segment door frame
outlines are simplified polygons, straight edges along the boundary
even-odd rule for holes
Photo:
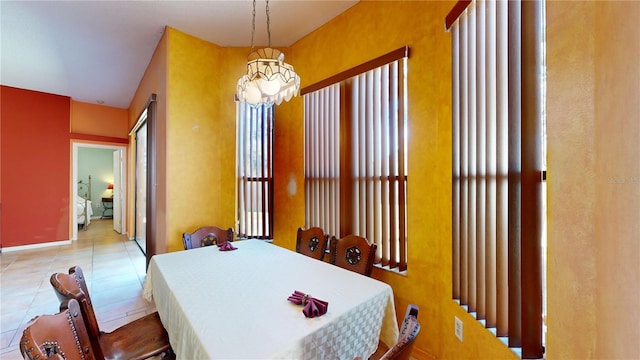
[[[129,136],[135,136],[135,132],[143,122],[147,124],[147,147],[146,196],[146,229],[145,236],[146,244],[145,248],[146,260],[146,268],[148,268],[151,257],[157,253],[158,244],[157,243],[157,231],[156,227],[157,219],[157,195],[156,191],[157,181],[157,118],[157,94],[152,93],[149,97],[144,107],[140,112],[137,118],[137,122],[129,132]],[[147,112],[145,120],[141,120],[144,112]]]
[[[125,201],[125,189],[124,184],[127,178],[122,175],[126,165],[126,151],[119,149],[114,151],[113,152],[113,157],[114,189],[112,189],[112,197],[114,198],[113,205],[113,227],[116,232],[120,234],[126,233],[125,228],[126,219],[121,216],[127,215],[121,209]]]
[[[126,194],[126,189],[127,167],[126,162],[127,146],[121,145],[109,145],[98,143],[94,143],[83,141],[78,141],[72,140],[72,174],[70,188],[71,190],[70,195],[71,217],[72,235],[71,240],[76,241],[78,236],[77,209],[75,202],[75,197],[77,192],[78,174],[78,150],[81,148],[93,148],[118,150],[122,150],[125,155],[123,159],[123,168],[121,172],[121,179],[125,179],[125,181],[120,181],[122,193]],[[121,204],[120,208],[123,221],[126,221],[126,208],[125,204]],[[123,226],[123,234],[126,234],[126,226]]]

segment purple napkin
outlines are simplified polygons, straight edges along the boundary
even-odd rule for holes
[[[296,290],[291,296],[289,296],[288,300],[298,305],[304,305],[303,313],[306,317],[311,318],[317,317],[323,315],[327,312],[328,302],[314,298],[302,292]]]
[[[227,251],[236,250],[237,248],[233,246],[230,242],[226,241],[223,243],[221,243],[217,244],[219,248],[219,251]]]

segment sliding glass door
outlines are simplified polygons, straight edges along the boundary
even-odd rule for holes
[[[128,136],[135,138],[130,141],[135,142],[135,149],[131,152],[135,153],[134,210],[135,214],[133,228],[134,238],[140,248],[146,256],[146,263],[148,267],[151,257],[157,253],[156,234],[155,228],[156,218],[156,197],[155,193],[156,175],[156,125],[155,121],[156,94],[151,94],[145,108]]]
[[[147,212],[147,125],[146,120],[147,112],[145,111],[141,117],[142,123],[136,132],[136,165],[135,188],[135,241],[146,255],[146,234]]]

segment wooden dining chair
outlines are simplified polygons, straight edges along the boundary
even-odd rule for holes
[[[307,229],[298,228],[297,232],[296,247],[296,252],[300,253],[319,260],[323,260],[327,247],[329,236],[324,233],[323,229],[316,227],[311,227]]]
[[[78,302],[90,337],[93,350],[98,359],[145,359],[165,353],[172,354],[167,333],[161,321],[157,312],[146,315],[122,326],[109,333],[100,331],[82,269],[78,266],[69,268],[69,274],[55,273],[51,276],[50,281],[61,303],[73,299]]]
[[[419,333],[421,325],[417,318],[418,316],[418,307],[413,304],[409,304],[399,333],[398,342],[381,356],[380,360],[409,360],[410,358],[414,342]]]
[[[364,237],[356,235],[348,235],[339,239],[332,236],[330,242],[330,262],[335,265],[367,276],[371,275],[377,245],[371,243]]]
[[[95,360],[96,357],[92,347],[87,329],[78,302],[74,299],[63,301],[60,306],[60,312],[53,315],[45,315],[37,316],[28,323],[22,335],[19,346],[23,358],[29,360],[62,359],[71,360]]]
[[[232,228],[224,229],[217,226],[205,226],[199,228],[191,234],[187,232],[183,233],[183,244],[185,250],[224,243],[225,242],[232,242],[234,237],[234,232]]]

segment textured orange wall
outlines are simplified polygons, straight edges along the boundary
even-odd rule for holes
[[[220,55],[221,47],[173,29],[169,29],[169,79],[167,157],[169,171],[167,175],[168,205],[167,212],[168,236],[167,243],[169,251],[183,250],[181,233],[190,232],[201,226],[214,225],[222,227],[234,227],[235,215],[235,114],[230,114],[229,110],[236,111],[233,96],[235,89],[233,85],[240,73],[234,75],[234,82],[221,79],[221,64],[231,60]],[[221,108],[227,108],[224,117]]]
[[[640,298],[640,27],[637,22],[640,17],[640,1],[614,3],[608,2],[596,2],[595,42],[596,46],[595,76],[596,156],[596,178],[598,218],[596,222],[597,254],[597,345],[596,358],[640,359],[640,309],[636,306],[628,306],[630,300],[636,304]]]
[[[562,5],[548,2],[547,21],[547,62],[548,94],[547,98],[548,182],[548,278],[547,282],[548,330],[547,350],[549,358],[568,359],[588,359],[594,357],[596,322],[595,311],[596,275],[596,245],[595,228],[596,206],[595,200],[596,188],[592,172],[595,168],[595,128],[594,59],[595,47],[593,35],[595,20],[595,7],[587,2],[568,2]],[[579,323],[581,331],[573,331]],[[566,21],[573,18],[581,21]],[[582,310],[576,312],[573,308]]]
[[[637,307],[627,305],[640,297],[640,253],[638,249],[640,210],[640,120],[640,69],[637,62],[640,57],[640,31],[635,20],[640,16],[640,2],[551,2],[547,4],[548,94],[549,206],[548,317],[548,358],[640,359],[640,314]]]
[[[223,48],[174,29],[167,27],[141,82],[129,109],[129,129],[134,125],[142,111],[150,94],[155,92],[158,96],[158,176],[157,189],[158,203],[157,252],[182,250],[181,234],[201,226],[212,224],[224,227],[234,227],[235,217],[235,104],[233,97],[237,80],[246,69],[247,48]],[[133,235],[133,195],[130,194],[130,206],[129,233]],[[130,169],[130,188],[133,189],[134,155],[131,150]],[[134,140],[130,139],[130,145],[133,150]]]
[[[273,161],[274,173],[274,243],[293,250],[295,247],[297,227],[304,227],[304,147],[303,102],[302,97],[294,97],[288,102],[284,102],[275,108]],[[302,63],[307,61],[307,56],[296,57],[293,48],[277,48],[285,54],[285,61],[293,65],[296,72],[304,71]],[[302,87],[311,80],[305,80],[304,75],[301,75]]]
[[[128,110],[112,107],[75,101],[71,100],[71,110],[70,129],[71,133],[98,135],[107,137],[124,138],[128,138]]]
[[[410,47],[408,86],[409,106],[408,172],[408,238],[409,254],[407,275],[402,275],[374,268],[373,276],[393,286],[398,318],[402,318],[409,302],[418,304],[424,324],[416,343],[415,357],[419,358],[478,359],[516,358],[514,354],[491,335],[451,300],[451,80],[450,34],[444,31],[444,18],[455,2],[397,1],[362,1],[338,17],[291,46],[287,56],[301,76],[303,87],[355,66],[405,45]],[[293,249],[296,227],[304,225],[304,174],[301,156],[304,152],[302,122],[303,116],[302,99],[297,99],[292,103],[279,107],[276,119],[276,216],[276,242]],[[464,343],[460,343],[454,335],[454,314],[464,321]],[[297,193],[293,195],[286,189],[292,178],[296,180]]]
[[[166,142],[167,104],[168,90],[167,85],[168,71],[167,66],[168,49],[167,28],[162,37],[143,76],[129,107],[128,130],[131,130],[144,110],[152,93],[157,95],[156,117],[157,131],[157,172],[158,176],[156,190],[157,198],[156,249],[158,253],[166,252],[166,220],[167,216],[166,207]],[[131,238],[134,233],[134,192],[133,194],[135,175],[135,139],[130,136],[130,147],[128,163],[128,212],[127,231]]]
[[[640,295],[640,253],[637,246],[640,235],[640,66],[640,28],[636,25],[640,14],[640,2],[548,2],[547,6],[548,118],[549,213],[548,310],[548,359],[640,359],[640,313],[635,305]]]

